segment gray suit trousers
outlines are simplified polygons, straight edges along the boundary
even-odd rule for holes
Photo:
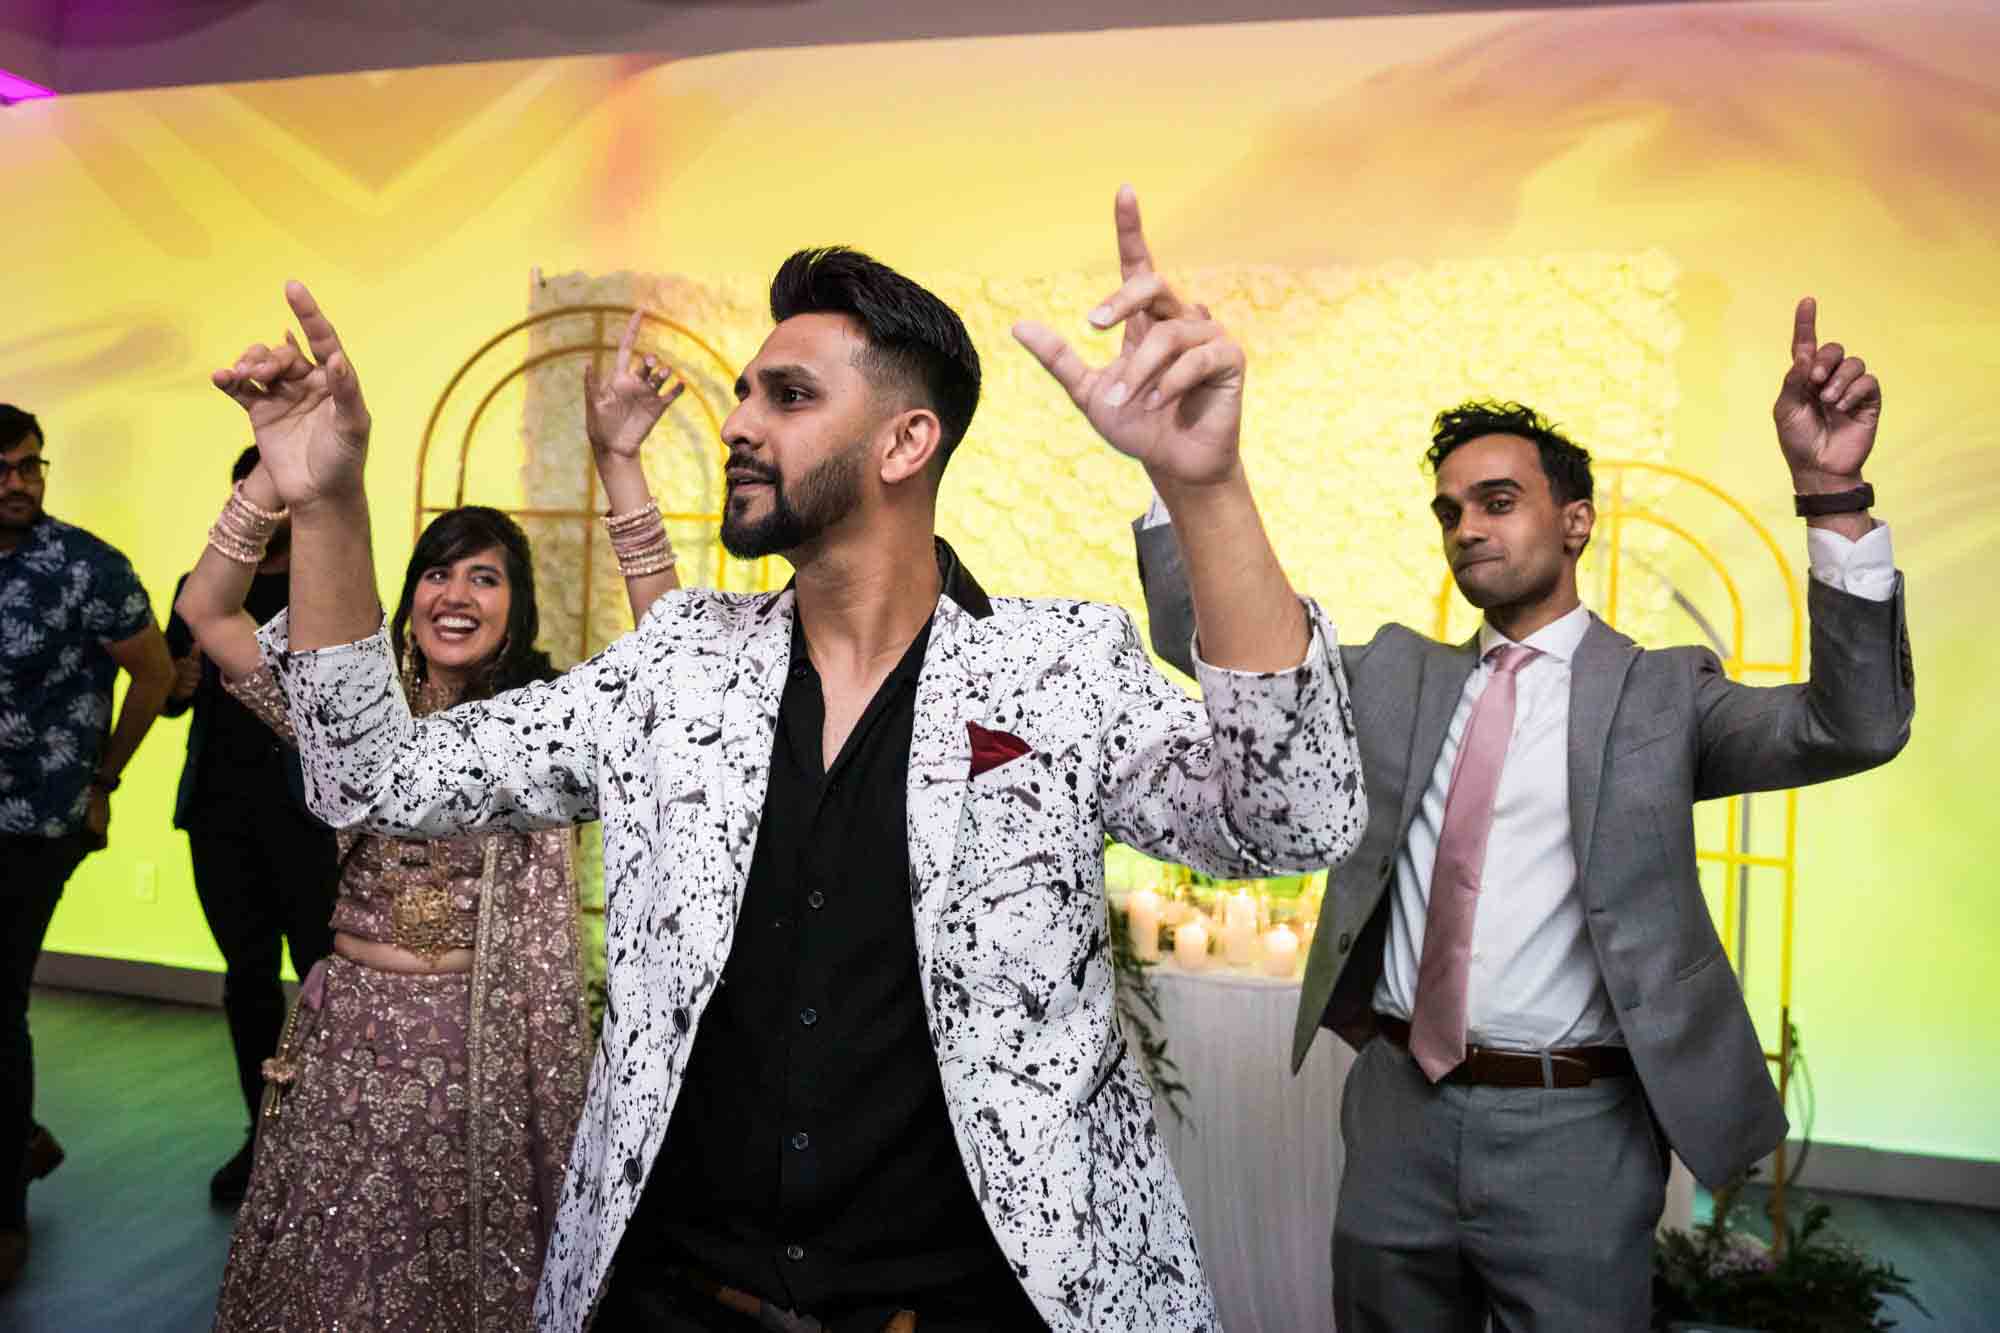
[[[1637,1079],[1602,1078],[1583,1088],[1550,1089],[1431,1084],[1406,1051],[1379,1037],[1362,1050],[1346,1082],[1340,1120],[1346,1155],[1333,1236],[1334,1304],[1339,1333],[1480,1333],[1490,1315],[1495,1333],[1641,1333],[1650,1326],[1652,1235],[1663,1208],[1667,1155]]]

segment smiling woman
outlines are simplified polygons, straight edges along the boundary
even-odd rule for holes
[[[547,654],[536,648],[539,620],[528,539],[511,517],[485,506],[464,506],[441,515],[426,528],[412,553],[391,632],[407,683],[447,691],[455,698],[483,697],[556,675]]]
[[[332,955],[311,967],[264,1078],[254,1163],[225,1268],[216,1328],[241,1333],[332,1325],[340,1311],[364,1310],[367,1326],[385,1331],[527,1326],[565,1160],[580,1108],[590,1032],[584,1017],[571,831],[507,829],[470,837],[392,840],[356,830],[340,833]],[[537,641],[540,626],[530,542],[518,523],[497,509],[465,505],[440,514],[417,539],[391,626],[400,689],[415,714],[430,714],[556,676]],[[272,535],[289,519],[271,472],[274,440],[323,427],[337,368],[365,421],[351,367],[326,352],[324,322],[301,285],[288,293],[321,360],[310,364],[289,340],[290,367],[213,377],[252,417],[258,461],[231,496],[176,604],[235,697],[287,742],[294,739],[270,644],[288,632],[289,608],[260,631],[243,602]],[[598,478],[620,513],[606,519],[635,618],[676,582],[672,552],[636,467],[636,453],[672,396],[630,362],[634,320],[614,371],[601,384],[586,375],[586,420]],[[295,554],[290,578],[313,565]],[[381,624],[371,592],[364,615]]]
[[[465,1327],[478,1315],[508,1327],[524,1324],[549,1220],[547,1211],[580,1106],[588,1031],[583,1015],[569,832],[556,830],[427,842],[340,835],[340,879],[332,915],[334,955],[311,968],[275,1056],[266,1062],[255,1159],[225,1274],[217,1327],[245,1331],[322,1325],[361,1294],[381,1292],[371,1326],[386,1329]],[[529,540],[511,519],[492,509],[466,507],[444,513],[419,537],[393,623],[405,689],[418,712],[431,712],[555,675],[535,641],[538,622]],[[250,575],[285,516],[261,463],[241,483],[177,603],[229,691],[289,740],[283,701],[242,598]],[[465,1276],[461,1284],[411,1281],[439,1260]],[[509,948],[486,947],[495,920],[504,921]],[[338,1215],[341,1225],[314,1231],[301,1218]],[[491,1173],[485,1167],[508,1160],[522,1169]],[[424,1226],[405,1225],[421,1203]]]

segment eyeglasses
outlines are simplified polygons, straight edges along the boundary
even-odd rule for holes
[[[10,475],[18,475],[24,485],[31,485],[41,480],[46,473],[49,465],[48,460],[38,456],[32,456],[13,463],[0,459],[0,483],[4,483]]]

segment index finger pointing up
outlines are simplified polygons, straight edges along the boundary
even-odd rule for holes
[[[1816,300],[1810,296],[1800,300],[1796,306],[1792,342],[1792,356],[1795,363],[1802,358],[1811,359],[1818,347],[1816,332]]]
[[[643,317],[642,312],[635,310],[625,328],[617,350],[617,358],[614,369],[614,374],[621,374],[628,369],[631,363]]]
[[[343,351],[338,335],[303,284],[295,280],[287,283],[286,290],[287,300],[306,337],[308,346],[316,362],[323,366],[336,354]]]
[[[1114,213],[1122,278],[1129,279],[1137,274],[1153,272],[1152,256],[1143,234],[1136,193],[1130,185],[1124,185],[1119,188],[1114,207]]]

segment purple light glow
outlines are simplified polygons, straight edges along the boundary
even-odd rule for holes
[[[0,106],[28,100],[51,97],[56,95],[54,90],[0,68]]]

